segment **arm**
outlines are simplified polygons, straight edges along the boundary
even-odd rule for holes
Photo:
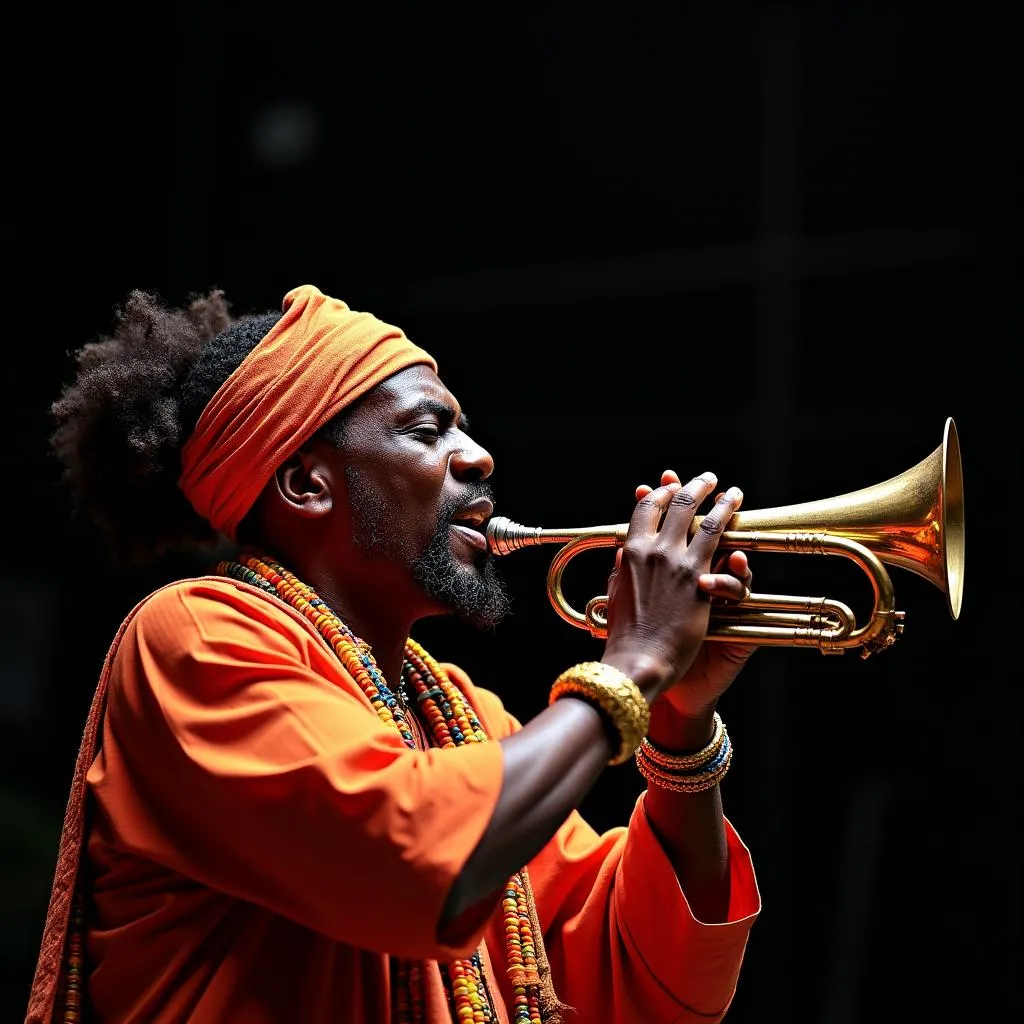
[[[749,852],[729,822],[725,822],[729,899],[723,922],[708,924],[695,917],[661,843],[654,834],[647,809],[650,790],[638,798],[627,827],[596,837],[577,814],[560,831],[555,841],[530,867],[557,993],[564,1002],[576,1008],[578,1020],[599,1020],[614,1024],[637,1021],[710,1022],[722,1019],[734,995],[751,928],[761,908]]]
[[[679,793],[653,785],[648,787],[645,804],[648,820],[669,861],[694,914],[699,920],[710,923],[726,921],[728,912],[730,894],[728,847],[720,786],[697,793]],[[659,706],[648,735],[663,748],[688,750],[701,749],[710,739],[713,731],[712,711],[688,720],[677,715],[668,707]]]
[[[731,1000],[743,959],[748,933],[761,908],[749,852],[729,822],[720,819],[725,845],[727,902],[721,923],[707,924],[692,908],[663,845],[654,832],[649,809],[650,789],[638,799],[628,825],[599,834],[574,810],[528,866],[558,996],[577,1011],[567,1019],[612,1021],[711,1021],[719,1019]],[[477,690],[457,668],[447,665],[450,675],[471,699],[491,736],[503,738],[522,728],[492,692]],[[504,943],[501,916],[492,918],[487,936],[493,950]],[[504,996],[511,1000],[511,990],[504,986]]]
[[[650,826],[665,852],[695,915],[704,922],[728,921],[730,902],[729,847],[719,786],[689,795],[651,784],[644,802]],[[668,689],[652,707],[648,737],[663,749],[692,752],[703,748],[712,736],[714,711],[722,693],[732,684],[757,646],[704,641],[683,677]],[[711,601],[741,601],[750,591],[752,576],[744,551],[734,551],[718,558],[713,572],[699,577],[698,584]],[[670,471],[662,475],[662,486],[678,484],[677,475]],[[638,501],[652,490],[644,484],[635,491]],[[742,492],[733,491],[734,511],[742,504]]]
[[[659,489],[641,488],[625,543],[618,553],[609,591],[609,635],[602,660],[632,678],[651,706],[691,669],[701,652],[710,612],[706,588],[711,580],[742,593],[742,582],[723,580],[709,572],[719,537],[742,496],[735,488],[721,495],[692,540],[687,535],[696,509],[718,481],[709,473],[683,486],[669,473]],[[502,790],[487,828],[452,888],[440,921],[442,931],[496,891],[512,873],[538,853],[573,808],[577,807],[606,766],[613,750],[602,714],[584,700],[564,699],[547,708],[501,744],[504,761]],[[725,834],[717,788],[712,793],[655,798],[654,821],[682,883],[693,887],[697,906],[713,920],[721,911],[726,875]],[[689,715],[686,725],[670,724],[671,746],[681,746],[708,735],[717,692],[703,701],[702,714]],[[662,714],[651,723],[657,731]]]

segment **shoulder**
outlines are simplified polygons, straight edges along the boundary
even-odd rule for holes
[[[182,654],[206,647],[259,646],[271,650],[305,649],[310,643],[321,644],[314,629],[302,616],[279,600],[255,587],[226,577],[204,576],[174,581],[152,592],[140,601],[123,622],[121,632],[128,643]]]
[[[316,629],[293,609],[271,595],[249,585],[222,577],[198,577],[176,581],[150,593],[127,615],[110,649],[105,670],[109,672],[108,705],[121,714],[127,707],[135,717],[153,699],[170,714],[188,713],[188,709],[230,700],[241,704],[253,697],[263,699],[266,685],[274,684],[278,698],[287,682],[301,682],[307,695],[316,691],[337,696],[344,689],[362,701],[361,692]]]

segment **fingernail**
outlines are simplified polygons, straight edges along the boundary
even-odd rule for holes
[[[730,487],[727,491],[725,495],[726,498],[731,501],[739,501],[742,497],[742,491],[737,487]]]

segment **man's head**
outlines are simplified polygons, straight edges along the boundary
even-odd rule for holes
[[[484,480],[492,470],[491,457],[462,430],[461,409],[437,376],[435,360],[400,330],[306,285],[285,296],[284,314],[209,400],[183,450],[181,488],[199,513],[232,538],[246,518],[256,518],[255,538],[350,606],[379,600],[393,615],[414,617],[454,609],[480,622],[494,622],[499,594],[479,527],[491,509]],[[321,440],[325,428],[343,414],[340,446],[326,447]]]
[[[469,511],[478,518],[483,510],[491,458],[465,435],[461,410],[437,376],[432,358],[396,329],[306,286],[286,296],[285,310],[231,317],[222,292],[213,291],[176,310],[154,295],[136,290],[116,312],[114,331],[76,351],[77,374],[51,409],[57,424],[51,440],[76,512],[100,528],[119,563],[141,565],[166,552],[218,546],[222,529],[241,542],[273,547],[283,560],[301,545],[351,578],[361,579],[384,605],[417,600],[417,615],[455,609],[480,622],[495,622],[507,605],[488,559],[453,521]]]

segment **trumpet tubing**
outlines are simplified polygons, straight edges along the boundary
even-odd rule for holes
[[[824,654],[840,654],[858,647],[863,658],[891,646],[902,633],[906,614],[895,609],[893,587],[886,565],[895,566],[922,576],[945,594],[950,615],[957,620],[961,610],[964,576],[964,502],[960,445],[954,421],[947,417],[941,443],[929,456],[900,474],[875,485],[822,500],[733,513],[722,536],[719,547],[793,554],[834,555],[851,559],[867,576],[875,593],[873,611],[865,624],[859,627],[851,609],[840,601],[822,597],[752,594],[740,604],[713,608],[707,638],[763,645],[816,647]],[[493,517],[486,528],[490,552],[501,557],[528,547],[551,544],[561,545],[548,570],[547,589],[550,601],[561,618],[601,639],[607,636],[607,595],[591,598],[582,614],[570,605],[562,593],[561,577],[573,558],[594,548],[622,546],[629,524],[565,529],[526,527],[504,517]],[[690,532],[692,537],[704,517],[695,515]]]

